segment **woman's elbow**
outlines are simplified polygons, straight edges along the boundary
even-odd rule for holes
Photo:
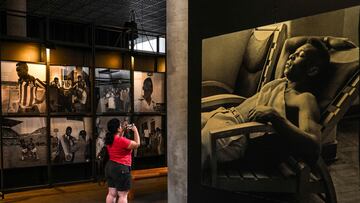
[[[135,143],[133,147],[133,149],[136,149],[140,147],[140,143]]]

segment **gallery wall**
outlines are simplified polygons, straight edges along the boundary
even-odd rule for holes
[[[165,83],[166,77],[165,54],[133,53],[116,49],[112,50],[99,48],[93,51],[90,47],[65,45],[57,45],[47,50],[42,43],[23,41],[0,40],[1,79],[2,121],[1,141],[2,147],[1,190],[11,191],[16,189],[43,185],[93,180],[102,173],[97,167],[95,158],[100,146],[99,143],[106,132],[106,122],[112,118],[117,118],[122,121],[126,120],[130,123],[136,122],[138,129],[142,129],[142,125],[148,118],[149,132],[149,143],[142,142],[143,149],[134,159],[134,169],[139,168],[143,169],[166,165],[166,88]],[[19,61],[26,63],[30,77],[35,79],[35,83],[43,83],[28,91],[35,91],[31,96],[38,100],[33,111],[23,111],[25,103],[31,100],[22,93],[23,83],[17,70]],[[142,103],[145,92],[143,88],[144,80],[149,77],[153,80],[151,109],[139,108],[135,110],[134,106],[140,98]],[[69,140],[74,140],[77,146],[73,150],[63,145],[69,126],[71,131]],[[134,72],[145,76],[134,81]],[[60,147],[65,153],[65,158],[58,155]],[[145,137],[142,130],[141,136]],[[132,57],[135,63],[131,61]]]
[[[227,0],[220,2],[201,1],[189,1],[189,15],[183,18],[185,19],[189,18],[188,43],[188,49],[182,49],[187,53],[188,59],[188,98],[183,100],[189,104],[188,109],[188,149],[187,147],[188,154],[180,158],[188,158],[188,168],[183,172],[188,174],[187,196],[187,202],[198,202],[202,201],[211,202],[224,201],[233,202],[237,202],[241,199],[244,202],[251,201],[248,196],[219,190],[201,185],[200,171],[201,159],[201,144],[200,139],[201,129],[200,125],[201,97],[201,91],[202,69],[202,44],[202,40],[212,37],[265,25],[282,22],[289,20],[336,10],[353,6],[359,3],[351,0],[345,1],[312,1],[308,0],[304,1],[287,1],[283,0],[269,1],[239,1]],[[174,182],[173,187],[182,187]],[[176,32],[175,28],[172,32]]]

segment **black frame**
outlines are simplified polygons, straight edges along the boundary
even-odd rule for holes
[[[254,202],[253,198],[247,194],[229,192],[213,188],[208,187],[202,184],[201,177],[201,139],[199,135],[201,134],[200,118],[201,114],[201,88],[202,64],[201,60],[202,52],[202,40],[211,37],[261,26],[312,15],[358,5],[358,1],[350,0],[340,2],[321,0],[316,2],[308,0],[298,0],[288,1],[284,0],[264,1],[259,0],[249,1],[243,1],[227,0],[221,3],[202,0],[190,0],[188,6],[188,29],[188,102],[188,127],[187,131],[188,137],[188,157],[192,157],[188,161],[187,169],[188,173],[187,182],[187,200],[189,203],[194,202],[237,202],[241,200],[244,202]],[[262,202],[267,200],[259,200]]]
[[[36,117],[40,116],[46,118],[47,132],[47,165],[41,168],[35,167],[26,168],[27,171],[20,171],[16,168],[6,169],[11,171],[11,174],[3,169],[3,138],[0,131],[0,149],[1,153],[0,176],[0,193],[4,199],[4,192],[12,192],[41,187],[49,187],[57,185],[91,181],[96,179],[97,175],[95,160],[95,141],[97,137],[96,132],[96,118],[100,116],[125,116],[130,117],[130,122],[134,116],[151,115],[162,117],[164,133],[166,135],[166,113],[148,113],[144,114],[138,113],[134,113],[133,92],[134,83],[133,78],[134,67],[130,67],[132,63],[129,63],[129,67],[125,67],[125,60],[127,56],[149,56],[154,58],[154,68],[153,72],[157,72],[157,61],[159,57],[165,57],[165,53],[159,53],[159,48],[156,53],[152,53],[134,50],[134,40],[130,40],[131,48],[126,48],[116,47],[116,45],[97,45],[95,39],[95,32],[97,28],[101,29],[105,28],[119,32],[125,32],[132,37],[133,33],[122,28],[112,27],[107,28],[93,24],[82,24],[85,40],[78,42],[66,39],[50,39],[55,35],[50,33],[53,31],[50,27],[51,22],[57,22],[57,19],[53,19],[41,17],[39,21],[43,26],[39,32],[39,37],[25,37],[7,36],[3,31],[0,35],[0,48],[3,41],[4,42],[12,41],[17,42],[33,42],[37,43],[41,46],[40,55],[40,62],[28,62],[43,64],[46,66],[46,112],[41,114],[32,114],[20,115],[16,114],[7,115],[3,115],[1,105],[0,110],[0,119],[8,117]],[[119,54],[122,59],[122,67],[116,70],[130,70],[131,100],[131,112],[112,112],[100,113],[96,112],[95,90],[95,68],[108,68],[106,67],[96,67],[96,51],[113,51]],[[90,84],[91,112],[70,112],[66,113],[62,112],[51,112],[49,104],[50,68],[53,65],[78,65],[89,68]],[[52,163],[51,158],[51,139],[50,135],[51,125],[51,119],[58,117],[92,117],[92,126],[91,161],[87,163],[57,164]],[[85,52],[89,56],[85,64],[64,64],[52,63],[47,60],[46,48],[55,49],[59,47],[79,48],[81,52]],[[133,169],[137,169],[166,166],[166,152],[165,155],[158,157],[151,157],[145,160],[136,158],[135,163],[141,163],[133,166]],[[28,184],[21,184],[26,179],[17,178],[18,173],[33,174],[34,182],[25,182]],[[138,32],[148,33],[157,37],[157,38],[166,36],[160,33],[138,30]],[[5,181],[7,173],[9,178],[16,178],[20,181],[16,181],[12,185]],[[166,84],[164,90],[164,101],[166,105]],[[69,24],[79,24],[75,22],[69,22]],[[154,165],[152,161],[157,161],[158,163]],[[159,39],[156,46],[159,47]],[[73,173],[64,173],[64,171],[71,172]],[[0,91],[0,101],[1,99],[1,89]],[[166,136],[165,136],[165,147],[166,145]],[[166,83],[166,70],[165,72],[165,78]],[[7,59],[3,61],[11,61]]]

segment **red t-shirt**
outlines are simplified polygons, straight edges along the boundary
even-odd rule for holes
[[[107,149],[109,154],[109,159],[115,162],[129,166],[131,166],[131,161],[132,163],[131,156],[131,149],[127,149],[130,144],[131,140],[128,139],[122,136],[115,135],[113,143],[111,145],[107,145]]]

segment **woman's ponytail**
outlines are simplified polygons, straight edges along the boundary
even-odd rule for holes
[[[106,146],[107,145],[111,145],[113,143],[114,139],[114,134],[109,132],[107,132],[106,134],[105,141]]]
[[[110,120],[107,124],[108,132],[106,133],[105,142],[106,145],[111,145],[113,143],[114,139],[114,135],[118,132],[118,128],[120,127],[120,121],[118,119],[114,118]]]

